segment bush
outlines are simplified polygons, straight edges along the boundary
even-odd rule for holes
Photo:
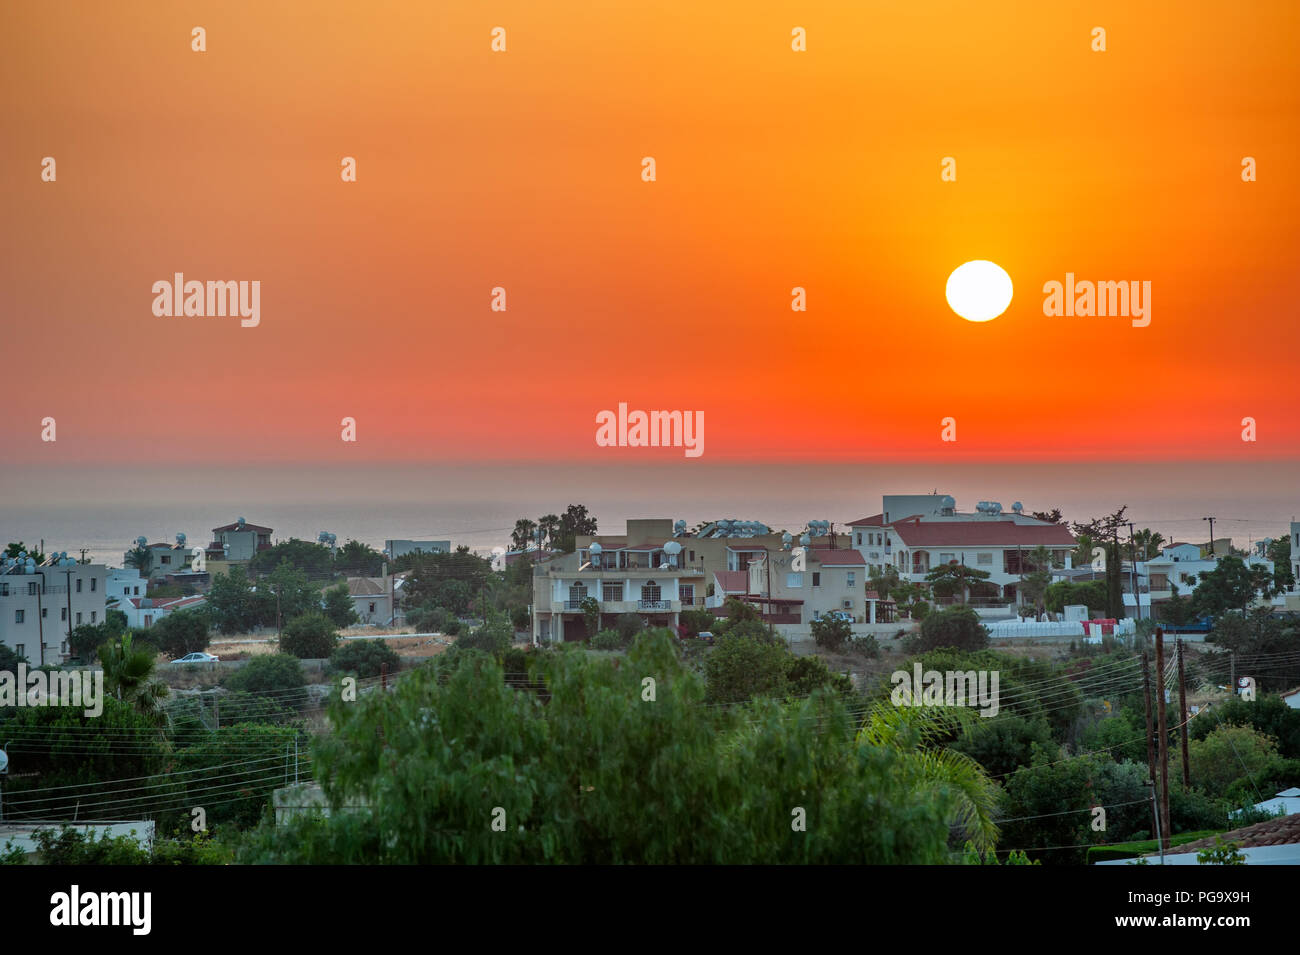
[[[509,623],[500,617],[494,617],[478,629],[458,637],[455,646],[464,649],[476,649],[498,656],[505,653],[513,644],[514,633]]]
[[[338,635],[333,621],[319,612],[312,612],[296,617],[285,625],[280,640],[281,651],[301,659],[321,659],[330,657],[338,646]]]
[[[636,636],[645,629],[645,624],[639,615],[631,613],[623,613],[617,619],[615,628],[623,641],[624,646],[629,645]]]
[[[324,603],[324,615],[332,621],[337,627],[344,628],[360,622],[360,618],[357,613],[347,585],[342,583],[324,591],[323,597]]]
[[[829,650],[839,650],[852,636],[851,623],[837,616],[826,615],[814,620],[811,625],[812,635],[817,646]]]
[[[930,613],[922,623],[919,634],[914,635],[905,641],[905,650],[910,653],[926,652],[940,648],[953,648],[969,651],[985,650],[989,644],[988,630],[982,624],[975,610],[967,606],[958,606]]]
[[[786,688],[786,674],[790,664],[790,654],[782,647],[746,636],[728,633],[719,638],[705,661],[706,690],[709,701],[715,703],[735,703],[767,695],[784,695]]]
[[[702,632],[713,632],[717,625],[717,621],[713,614],[706,610],[698,610],[692,609],[682,611],[679,616],[680,625],[684,629],[686,637],[695,637]]]
[[[877,639],[872,633],[858,636],[850,637],[844,647],[844,651],[872,659],[879,657],[880,649]]]
[[[622,649],[628,645],[618,631],[611,629],[605,629],[598,632],[589,642],[592,649],[604,651],[612,651]]]
[[[223,685],[230,690],[254,693],[300,689],[306,685],[306,679],[300,660],[290,655],[281,653],[255,656],[223,681]]]
[[[360,678],[377,677],[386,663],[390,672],[395,671],[401,663],[396,652],[382,639],[374,640],[349,640],[334,651],[330,658],[330,666],[333,671],[350,673]]]
[[[520,631],[525,631],[531,629],[531,617],[526,606],[517,606],[510,611],[511,623],[515,630]]]
[[[153,626],[152,636],[160,649],[175,660],[190,653],[204,651],[209,644],[209,622],[207,616],[199,611],[184,610],[167,615]]]

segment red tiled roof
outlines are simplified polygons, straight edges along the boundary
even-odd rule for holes
[[[924,521],[909,519],[892,523],[892,529],[906,547],[964,546],[969,547],[989,546],[998,547],[1075,546],[1076,541],[1067,529],[1058,524],[1028,525],[1010,521]]]
[[[1220,836],[1224,843],[1234,842],[1244,849],[1271,846],[1300,844],[1300,813],[1271,819],[1225,833]],[[1202,849],[1211,848],[1215,845],[1215,836],[1176,846],[1174,851],[1181,853],[1198,851]]]
[[[813,549],[811,555],[824,566],[865,566],[865,560],[859,551],[850,549]]]
[[[725,593],[745,593],[748,588],[748,574],[744,571],[715,571],[714,576],[719,588]]]
[[[272,532],[272,528],[262,526],[249,523],[244,524],[242,530],[246,531],[251,531],[268,534]],[[229,524],[212,529],[215,534],[225,531],[232,531],[241,530],[237,522],[233,522]]]
[[[884,526],[884,515],[883,513],[872,516],[863,518],[849,522],[848,526],[871,526],[875,527]]]

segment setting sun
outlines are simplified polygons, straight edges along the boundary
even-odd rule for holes
[[[964,263],[950,274],[946,287],[946,298],[953,311],[964,319],[974,322],[985,322],[996,318],[1003,313],[1010,304],[1013,294],[1013,287],[1009,274],[995,263],[985,260],[975,260]]]

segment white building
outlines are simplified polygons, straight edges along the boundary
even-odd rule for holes
[[[1026,516],[1018,503],[1007,513],[996,502],[981,502],[975,512],[959,512],[951,495],[885,495],[881,514],[851,522],[851,546],[862,555],[868,574],[893,566],[902,580],[923,584],[931,571],[954,562],[989,573],[987,581],[980,582],[990,595],[985,600],[1000,603],[1020,603],[1019,586],[1023,574],[1034,569],[1027,562],[1029,553],[1041,546],[1048,548],[1056,565],[1070,568],[1076,540],[1066,526]]]
[[[81,564],[64,554],[50,556],[42,565],[36,565],[30,558],[20,564],[17,559],[4,558],[0,563],[0,642],[35,665],[60,664],[68,657],[68,635],[76,626],[102,623],[106,618],[108,570],[103,564]]]

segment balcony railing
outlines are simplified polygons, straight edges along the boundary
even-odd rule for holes
[[[646,611],[666,611],[671,609],[671,602],[667,600],[638,600],[638,609]]]

